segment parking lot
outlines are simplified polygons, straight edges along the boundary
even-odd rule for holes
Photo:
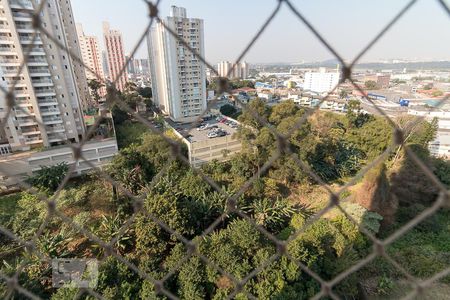
[[[207,140],[212,140],[218,137],[231,136],[237,131],[238,125],[234,120],[223,117],[217,117],[206,121],[201,124],[195,125],[191,123],[184,124],[180,123],[176,123],[169,120],[168,123],[176,130],[188,139],[191,143],[204,141]],[[193,125],[195,127],[189,130]],[[214,131],[217,134],[213,134]]]

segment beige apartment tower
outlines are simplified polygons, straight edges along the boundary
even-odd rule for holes
[[[102,58],[98,40],[96,36],[91,36],[85,35],[82,25],[83,24],[77,23],[76,26],[78,37],[81,53],[81,57],[83,62],[85,66],[85,75],[88,82],[92,80],[96,80],[101,82],[105,81],[104,71]],[[99,90],[99,95],[103,98],[106,94],[106,88],[104,87]]]
[[[119,91],[123,91],[125,87],[127,80],[127,74],[126,69],[121,73],[122,70],[126,64],[122,35],[120,31],[110,29],[110,26],[108,22],[103,22],[103,29],[105,48],[106,49],[109,74],[109,80],[112,82],[116,81],[116,87]]]
[[[192,18],[188,18],[185,9],[180,7],[172,6],[171,15],[160,23],[154,25],[151,29],[148,38],[149,57],[152,82],[153,97],[156,105],[173,120],[184,122],[194,121],[207,108],[206,99],[206,76],[204,64],[185,46],[172,35],[165,27],[170,28],[174,33],[185,40],[200,56],[204,57],[205,53],[204,48],[204,27],[202,19]]]
[[[104,76],[102,60],[99,44],[97,37],[85,35],[83,29],[82,24],[78,23],[77,22],[76,26],[80,45],[81,55],[83,62],[87,67],[85,70],[86,77],[88,81],[96,79],[97,80],[104,81]]]
[[[4,130],[0,133],[0,146],[15,151],[25,151],[38,147],[48,147],[65,143],[78,142],[85,133],[85,128],[82,111],[84,103],[88,103],[88,96],[86,80],[82,64],[72,59],[68,52],[62,49],[40,32],[33,41],[32,15],[39,2],[30,0],[0,0],[0,85],[7,90],[17,81],[13,91],[15,96],[15,104],[9,117],[6,119],[7,106],[4,93],[0,91],[0,119],[6,123]],[[41,14],[42,23],[46,30],[63,45],[75,54],[81,56],[70,1],[48,0]],[[19,67],[29,50],[30,54],[23,69],[19,72]]]

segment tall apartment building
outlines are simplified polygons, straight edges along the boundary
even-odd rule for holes
[[[186,9],[181,7],[172,6],[170,16],[165,18],[162,22],[154,25],[151,29],[148,38],[148,43],[153,95],[155,103],[160,107],[162,111],[169,115],[171,119],[184,122],[189,122],[195,120],[206,108],[206,76],[204,64],[196,57],[163,26],[163,24],[169,28],[182,38],[198,53],[203,57],[205,53],[204,46],[204,27],[202,19],[194,18],[187,18]]]
[[[38,33],[34,42],[32,38],[34,30],[32,24],[32,16],[39,2],[30,0],[0,0],[0,84],[7,88],[12,87],[17,80],[14,90],[15,103],[10,116],[6,119],[7,104],[4,95],[0,96],[0,117],[6,124],[4,131],[0,133],[9,148],[13,151],[24,151],[37,147],[47,147],[69,142],[78,142],[85,133],[85,128],[82,111],[82,103],[87,102],[86,98],[87,84],[80,64],[73,61],[70,55],[43,34]],[[48,0],[39,17],[46,30],[62,44],[76,54],[80,54],[70,1]],[[19,73],[19,67],[29,50],[30,54],[23,69]]]
[[[220,77],[225,77],[234,78],[245,79],[248,77],[249,71],[249,64],[245,62],[239,63],[237,64],[233,64],[227,61],[223,61],[218,64],[217,69],[218,73]],[[235,66],[229,77],[228,74],[234,65]]]
[[[128,60],[128,57],[127,55],[127,61],[128,61],[127,68],[128,73],[131,74],[137,75],[138,74],[148,74],[149,72],[149,64],[148,59],[144,59],[132,58]]]
[[[304,86],[304,90],[312,91],[319,93],[324,93],[332,91],[335,86],[339,83],[340,75],[339,71],[337,70],[334,72],[327,72],[325,68],[320,68],[318,72],[306,72],[305,75]]]
[[[85,35],[83,29],[82,24],[78,23],[76,25],[81,53],[81,56],[84,63],[88,68],[85,68],[85,72],[87,80],[92,80],[96,79],[105,80],[104,76],[102,59],[99,44],[97,37],[93,36],[89,36]]]
[[[103,69],[103,71],[105,78],[109,78],[109,72],[108,55],[107,53],[104,49],[101,53]]]
[[[109,74],[108,73],[110,82],[116,81],[116,88],[121,91],[123,91],[125,87],[127,80],[127,75],[126,68],[121,75],[122,68],[126,65],[126,61],[124,51],[123,40],[122,35],[120,31],[111,29],[108,22],[103,22],[103,28],[105,47],[107,53],[107,57]],[[120,77],[118,76],[120,73]]]
[[[149,60],[147,59],[136,59],[135,62],[135,71],[140,74],[149,74]]]
[[[128,63],[127,64],[127,72],[130,76],[130,74],[135,74],[135,61],[134,57],[131,57],[128,55],[127,54],[125,58]]]

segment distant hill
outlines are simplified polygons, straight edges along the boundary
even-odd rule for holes
[[[393,63],[383,63],[379,62],[365,63],[361,63],[356,65],[356,69],[368,69],[381,70],[386,69],[401,70],[406,68],[408,70],[419,70],[424,69],[431,70],[450,70],[450,61],[429,61],[425,62],[415,62]],[[258,66],[263,66],[267,71],[271,68],[277,68],[281,67],[286,68],[290,67],[295,68],[319,68],[317,67],[335,68],[339,61],[335,59],[332,59],[324,61],[318,62],[294,63],[288,63],[258,64],[254,64]]]

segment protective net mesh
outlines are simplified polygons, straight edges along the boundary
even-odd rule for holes
[[[80,143],[70,145],[76,162],[81,161],[95,170],[96,175],[113,186],[115,191],[132,199],[134,210],[127,220],[110,236],[97,236],[68,214],[59,209],[58,200],[77,164],[72,164],[65,178],[60,182],[56,191],[50,198],[25,182],[20,183],[21,189],[38,197],[46,206],[47,213],[43,222],[30,238],[24,239],[2,224],[0,230],[4,237],[17,244],[19,249],[25,250],[20,256],[32,256],[44,263],[50,263],[53,257],[47,253],[42,253],[36,243],[45,236],[47,226],[57,219],[99,248],[103,254],[100,265],[109,257],[113,257],[125,265],[142,279],[152,284],[155,293],[171,299],[179,299],[175,292],[167,288],[166,282],[189,260],[196,256],[200,264],[206,265],[222,276],[224,283],[232,287],[226,298],[234,298],[238,295],[253,299],[257,298],[245,285],[265,270],[281,263],[281,258],[295,263],[300,270],[314,279],[321,288],[313,299],[328,298],[339,299],[334,289],[347,278],[380,257],[395,268],[412,288],[406,298],[419,297],[429,286],[450,274],[449,264],[429,278],[420,279],[412,275],[385,250],[409,231],[449,203],[449,192],[447,188],[413,150],[405,142],[405,128],[401,128],[377,103],[368,97],[364,89],[356,83],[352,77],[353,67],[418,1],[411,1],[384,27],[356,57],[352,62],[347,63],[306,18],[301,9],[288,0],[274,1],[272,12],[236,60],[237,65],[252,48],[282,8],[287,9],[306,26],[325,48],[331,52],[342,66],[341,81],[315,108],[306,111],[288,131],[281,133],[261,114],[236,98],[243,111],[251,116],[276,138],[276,149],[267,161],[261,163],[257,171],[232,194],[201,168],[192,168],[192,172],[201,177],[223,200],[225,207],[216,219],[205,226],[201,235],[191,240],[186,234],[173,229],[170,223],[150,212],[145,202],[148,192],[139,195],[113,178],[84,157],[82,149],[96,131],[103,118],[99,118],[90,128]],[[370,162],[338,190],[324,182],[318,174],[291,149],[292,138],[328,98],[343,83],[349,83],[365,97],[393,128],[393,143],[381,155]],[[380,239],[347,212],[343,203],[344,197],[349,188],[391,155],[399,146],[403,148],[410,159],[436,189],[438,196],[432,204],[384,239]],[[329,201],[327,205],[307,218],[304,224],[291,232],[287,238],[281,238],[267,229],[251,216],[244,207],[240,207],[239,200],[281,157],[289,157],[294,163],[329,195]],[[331,278],[324,279],[290,250],[289,245],[327,214],[336,209],[352,222],[373,245],[373,250],[364,257]],[[211,253],[205,253],[201,246],[201,241],[211,235],[230,216],[248,221],[265,238],[274,245],[270,256],[261,258],[259,266],[247,274],[238,276],[227,271],[227,266],[218,264]],[[176,262],[166,268],[166,276],[156,276],[116,250],[117,242],[133,228],[138,219],[143,218],[151,221],[176,242],[184,245],[182,254]],[[183,146],[181,142],[168,137],[152,123],[125,103],[115,88],[115,81],[105,83],[99,75],[97,79],[107,86],[107,105],[117,105],[154,134],[159,135],[171,150],[164,165],[148,184],[147,192],[158,186],[175,160],[189,168],[190,162],[183,153]],[[44,36],[69,54],[73,61],[89,69],[77,56],[46,29],[39,18],[47,1],[43,0],[32,10],[22,11],[32,17],[34,32],[31,39],[35,41]],[[7,298],[18,295],[34,299],[40,299],[37,295],[23,287],[19,279],[21,273],[30,261],[24,260],[7,274],[0,272],[0,277],[8,290]],[[30,112],[15,104],[15,88],[19,80],[15,80],[7,89],[1,88],[8,106],[6,116],[0,125],[4,127],[13,109],[26,115]],[[149,13],[148,24],[128,60],[132,59],[146,37],[153,23],[161,21],[158,9],[160,2],[147,2]],[[220,78],[215,99],[208,102],[208,107],[198,119],[206,115],[229,89],[227,78]],[[196,57],[217,75],[216,69],[173,30],[166,26],[168,31]],[[80,288],[75,298],[90,297],[104,299],[103,291],[87,288]],[[17,75],[18,79],[32,52],[31,46],[26,52],[25,60],[21,62]],[[450,15],[449,7],[442,0],[438,0],[441,7]],[[407,126],[413,127],[424,119],[419,117]],[[434,109],[440,107],[448,99],[445,95]],[[118,78],[127,69],[124,65]],[[2,5],[9,5],[7,0],[2,0]],[[269,280],[269,284],[277,284]]]

